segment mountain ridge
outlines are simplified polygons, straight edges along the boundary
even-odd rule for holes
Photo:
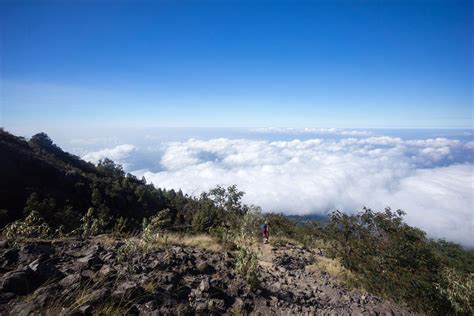
[[[226,188],[218,186],[198,196],[188,196],[179,191],[159,189],[125,172],[121,166],[106,158],[95,166],[63,151],[44,133],[35,134],[29,141],[0,130],[0,229],[0,310],[24,312],[38,310],[68,314],[149,313],[179,313],[178,305],[187,314],[210,314],[233,313],[234,307],[241,313],[297,313],[324,314],[328,312],[373,314],[384,312],[395,314],[423,313],[433,315],[473,313],[474,253],[448,241],[428,239],[424,231],[404,223],[404,211],[364,209],[350,215],[337,211],[324,218],[312,215],[304,217],[262,212],[259,207],[242,203],[243,192],[234,185]],[[68,288],[56,283],[72,281],[79,285],[79,292],[72,292],[59,303],[54,299]],[[270,244],[262,245],[260,226],[266,222],[270,228]],[[221,281],[230,275],[236,282],[235,292],[229,294]],[[80,299],[81,293],[100,298],[87,304]],[[217,273],[216,261],[225,262],[224,274]],[[214,300],[210,286],[224,298]],[[104,277],[103,272],[114,270],[112,279]],[[144,290],[148,292],[146,301],[141,301]],[[109,301],[109,295],[118,291],[118,295]],[[143,281],[150,272],[154,278]],[[179,292],[179,286],[185,286],[185,292]]]

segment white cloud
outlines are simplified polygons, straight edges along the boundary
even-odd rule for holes
[[[83,156],[82,155],[82,159],[95,163],[99,163],[99,160],[107,158],[111,159],[116,162],[122,164],[126,169],[127,165],[127,158],[131,157],[132,155],[137,149],[134,145],[127,144],[123,144],[112,148],[108,148],[93,152],[88,153]]]
[[[467,143],[463,146],[468,149],[474,150],[474,141],[471,141]]]
[[[446,238],[471,247],[474,247],[474,210],[473,193],[474,165],[453,165],[448,167],[416,170],[413,175],[401,180],[396,191],[387,191],[385,195],[378,196],[379,207],[385,198],[385,204],[404,209],[407,213],[407,221],[411,224],[421,228],[428,232],[431,236],[439,238]]]
[[[310,127],[302,128],[278,127],[264,127],[250,130],[253,132],[265,134],[288,134],[292,135],[303,134],[312,134],[333,135],[356,136],[366,136],[371,134],[371,131],[361,130],[352,130],[332,128],[314,128]]]
[[[384,136],[376,136],[378,137],[360,138],[353,138],[343,139],[341,142],[344,144],[360,144],[381,145],[390,146],[399,145],[403,145],[417,147],[443,147],[450,146],[455,147],[461,145],[459,140],[443,138],[429,139],[404,140],[398,137]]]
[[[138,176],[144,176],[158,187],[181,189],[189,194],[195,194],[213,187],[218,184],[225,185],[237,184],[246,193],[245,202],[260,205],[267,211],[281,211],[294,214],[321,213],[338,209],[348,212],[358,211],[364,206],[381,209],[388,205],[395,209],[400,208],[408,212],[407,221],[426,230],[430,236],[438,238],[445,237],[468,246],[474,247],[473,224],[473,186],[474,166],[469,164],[455,164],[450,166],[433,168],[433,164],[443,159],[449,159],[453,148],[460,146],[459,142],[442,138],[406,141],[395,137],[371,137],[362,139],[349,138],[338,140],[319,139],[284,141],[270,141],[239,139],[191,140],[166,144],[161,159],[162,172],[152,172],[144,170],[134,172]]]
[[[420,154],[430,158],[434,161],[438,161],[444,158],[450,154],[450,147],[446,146],[442,147],[427,147],[420,150]]]

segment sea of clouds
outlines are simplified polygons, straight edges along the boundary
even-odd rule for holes
[[[192,138],[175,141],[154,141],[153,137],[139,144],[122,144],[85,153],[81,156],[88,161],[96,162],[106,157],[122,164],[126,170],[160,187],[181,189],[186,193],[196,195],[217,185],[237,184],[240,189],[246,192],[245,203],[259,205],[266,211],[275,211],[290,214],[324,214],[337,209],[350,213],[360,211],[363,205],[379,211],[388,206],[406,211],[406,222],[425,230],[432,238],[443,238],[460,243],[468,247],[474,247],[474,165],[473,161],[474,143],[471,132],[463,132],[457,137],[415,137],[400,137],[383,133],[363,130],[262,128],[250,130],[248,137],[202,138]]]

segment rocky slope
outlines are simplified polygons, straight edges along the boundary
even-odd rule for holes
[[[206,314],[321,314],[346,315],[351,314],[396,315],[410,314],[409,310],[355,290],[350,291],[339,285],[327,274],[320,271],[311,271],[307,268],[320,254],[292,245],[275,247],[268,245],[260,245],[259,254],[261,273],[261,288],[252,290],[234,270],[236,258],[229,252],[217,253],[195,248],[172,246],[145,252],[124,252],[123,242],[119,239],[96,239],[87,240],[66,239],[49,242],[32,242],[19,246],[10,245],[4,241],[0,241],[0,275],[1,281],[0,304],[0,315],[48,314],[52,315],[127,314],[161,314],[165,315]]]
[[[408,310],[369,294],[356,290],[348,290],[328,274],[321,271],[310,269],[315,260],[323,256],[322,252],[317,253],[289,244],[285,246],[274,247],[267,245],[261,246],[262,259],[266,261],[261,262],[264,286],[268,289],[267,295],[257,299],[256,310],[269,311],[273,313],[289,314],[358,315],[362,314],[379,315],[404,315],[411,314]],[[267,261],[271,257],[271,264]]]

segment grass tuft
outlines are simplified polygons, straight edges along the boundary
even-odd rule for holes
[[[333,259],[321,256],[317,256],[315,262],[311,265],[306,267],[306,270],[310,272],[321,271],[328,273],[332,277],[341,284],[354,286],[356,280],[352,272],[345,268],[344,268],[339,259]]]
[[[303,243],[301,242],[286,236],[274,236],[269,239],[270,244],[271,244],[275,246],[284,246],[288,244],[302,247],[303,245]]]
[[[119,251],[120,254],[124,254],[136,252],[146,253],[154,249],[172,246],[191,247],[205,250],[217,253],[220,253],[224,251],[224,245],[210,235],[203,234],[193,235],[189,235],[170,233],[161,232],[159,233],[149,233],[140,237],[132,237],[125,240],[125,244]]]
[[[151,294],[155,293],[156,288],[155,283],[154,281],[146,281],[142,286],[145,292]]]
[[[170,245],[180,246],[187,247],[193,247],[202,249],[214,252],[219,253],[223,251],[223,245],[217,240],[209,235],[204,234],[192,235],[171,234],[167,234],[167,244]]]

